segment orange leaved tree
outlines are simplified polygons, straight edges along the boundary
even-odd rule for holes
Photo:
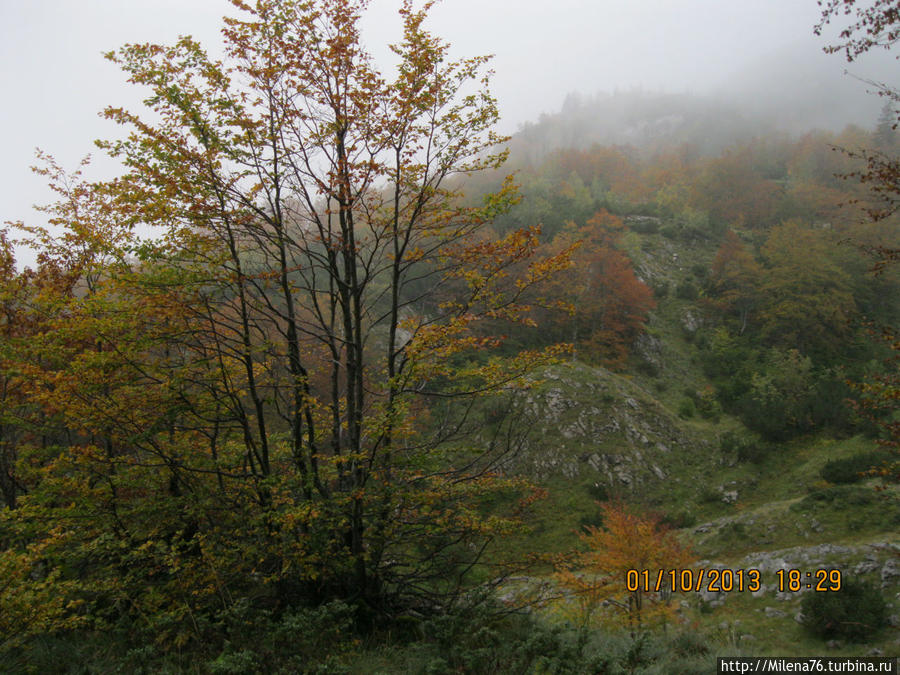
[[[577,354],[586,359],[597,361],[610,368],[621,368],[627,359],[629,347],[644,329],[648,312],[655,308],[652,290],[636,276],[628,256],[617,248],[625,227],[621,219],[601,209],[580,228],[570,222],[554,239],[550,247],[556,253],[573,249],[571,266],[556,276],[549,292],[550,297],[573,309],[573,315],[557,311],[552,317],[561,335],[574,344]]]
[[[669,602],[669,572],[685,568],[692,560],[690,552],[662,525],[657,517],[640,513],[635,508],[620,502],[609,502],[600,504],[602,527],[589,526],[579,536],[585,548],[560,565],[556,576],[561,585],[571,593],[578,619],[584,624],[600,622],[627,627],[633,637],[646,626],[665,619],[674,611]]]

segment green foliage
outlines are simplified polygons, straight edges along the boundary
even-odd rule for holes
[[[642,358],[637,360],[634,366],[635,370],[651,378],[657,378],[660,376],[661,368],[659,364],[649,359]],[[657,381],[657,385],[661,384]]]
[[[219,634],[229,636],[221,651],[209,664],[211,673],[243,673],[252,670],[264,672],[340,672],[334,668],[339,656],[353,646],[354,624],[357,612],[350,605],[337,601],[313,608],[292,609],[279,616],[268,610],[252,607],[247,600],[243,599],[220,618]]]
[[[187,649],[168,651],[155,631],[139,621],[129,626],[124,623],[101,632],[49,633],[34,638],[17,651],[6,653],[6,672],[60,672],[60,664],[83,668],[72,672],[116,672],[142,674],[166,672],[254,673],[341,673],[346,671],[340,664],[350,650],[358,647],[359,641],[354,636],[361,632],[354,624],[356,612],[352,607],[337,601],[317,608],[299,608],[280,614],[242,599],[210,621],[210,616],[196,616],[197,620],[205,624],[206,638],[204,644]]]
[[[677,298],[685,300],[696,300],[699,295],[699,290],[695,284],[689,280],[685,280],[676,286],[675,294]]]
[[[697,523],[697,516],[694,514],[687,511],[678,511],[671,514],[665,513],[660,522],[664,525],[673,529],[680,529],[692,527]]]
[[[698,503],[703,504],[721,504],[722,500],[722,494],[710,486],[704,485],[700,490],[697,499]]]
[[[585,636],[562,626],[552,627],[533,616],[508,612],[482,604],[478,610],[447,613],[422,622],[415,627],[419,638],[408,645],[402,655],[395,655],[396,667],[410,673],[431,673],[435,675],[449,675],[453,673],[576,673],[583,672],[590,660],[584,653]]]
[[[770,232],[762,251],[766,269],[760,289],[760,311],[761,335],[768,343],[798,349],[806,355],[832,357],[840,352],[842,346],[851,334],[850,323],[857,309],[851,290],[850,275],[835,261],[834,243],[827,240],[823,232],[814,230],[797,222],[790,222],[775,228]]]
[[[683,630],[675,635],[671,641],[671,647],[674,654],[682,657],[703,656],[709,654],[711,650],[710,644],[698,631],[690,630]]]
[[[598,501],[606,501],[610,499],[609,487],[605,484],[601,483],[593,483],[587,487],[587,491],[593,500]]]
[[[831,483],[840,484],[848,484],[860,481],[866,478],[864,474],[884,464],[891,456],[885,452],[867,452],[857,454],[847,458],[828,461],[822,468],[820,474],[823,479]]]
[[[675,225],[665,225],[660,228],[660,234],[665,237],[673,240],[679,238],[681,229]]]
[[[709,275],[709,270],[706,265],[696,263],[691,266],[691,274],[697,279],[701,281],[706,280]]]
[[[579,531],[584,528],[591,527],[603,527],[603,514],[602,503],[610,500],[611,496],[609,487],[606,484],[597,482],[588,485],[586,490],[596,507],[593,512],[585,514],[579,520]]]
[[[621,673],[642,674],[676,672],[686,675],[706,673],[715,665],[714,648],[705,636],[696,632],[678,632],[671,637],[642,633],[633,637],[623,633],[581,629],[567,624],[550,625],[533,615],[483,613],[451,615],[424,622],[420,627],[421,637],[401,652],[394,652],[392,659],[394,672],[450,674],[463,672],[477,675],[523,673],[546,675],[580,675],[586,673]]]
[[[694,404],[697,411],[703,418],[718,421],[722,413],[722,409],[717,399],[715,390],[711,387],[706,386],[700,391],[690,389],[685,392],[688,397]]]
[[[724,433],[720,440],[720,449],[723,455],[729,457],[735,457],[739,462],[760,463],[772,452],[773,446],[752,434],[746,434],[734,431]]]
[[[838,485],[813,490],[801,500],[791,505],[790,511],[814,517],[823,522],[829,522],[833,532],[845,532],[849,534],[857,534],[863,531],[895,530],[900,527],[900,501],[893,494],[878,492],[870,488],[847,485]]]
[[[627,222],[629,229],[640,234],[648,235],[658,233],[660,228],[660,220],[656,218],[638,218],[629,218]]]
[[[678,406],[678,416],[684,419],[689,419],[695,416],[696,408],[694,401],[690,398],[683,398]]]
[[[772,349],[769,354],[763,371],[754,373],[751,378],[749,391],[741,403],[742,418],[746,425],[769,440],[785,439],[796,433],[809,430],[812,426],[807,405],[814,394],[814,385],[811,360],[795,350],[784,352]]]
[[[831,639],[844,639],[854,642],[870,642],[888,622],[887,606],[881,591],[871,583],[844,577],[840,590],[824,592],[807,592],[804,596],[801,605],[804,626],[814,635],[824,640]]]
[[[239,675],[253,671],[257,664],[256,656],[251,650],[242,650],[238,651],[230,651],[222,654],[211,663],[209,665],[210,672],[214,675]]]
[[[746,339],[732,333],[724,327],[719,327],[713,331],[701,355],[705,373],[716,382],[718,398],[728,408],[733,407],[748,391],[751,377],[759,357],[759,353],[753,349]]]
[[[794,349],[785,351],[773,348],[765,352],[762,363],[754,368],[749,378],[749,387],[745,389],[746,382],[734,381],[747,371],[741,370],[726,382],[723,388],[738,399],[735,407],[746,425],[768,441],[784,440],[815,429],[826,427],[841,433],[851,432],[855,424],[855,418],[846,400],[853,395],[842,370],[838,368],[815,368],[812,360]]]
[[[654,295],[657,299],[661,299],[667,296],[669,292],[669,285],[668,281],[661,281],[661,282],[654,284],[652,288]]]
[[[846,508],[875,506],[880,504],[887,506],[887,497],[881,496],[873,490],[849,486],[835,486],[822,489],[813,490],[799,502],[793,505],[792,509],[798,511],[816,511],[826,507],[836,510]]]
[[[712,332],[708,343],[701,353],[705,373],[715,381],[717,398],[725,409],[740,416],[745,425],[768,441],[784,440],[815,429],[827,428],[842,434],[852,433],[857,425],[857,418],[847,401],[856,395],[848,384],[848,371],[838,366],[817,367],[812,359],[796,350],[762,349],[751,335],[735,335],[723,326]]]

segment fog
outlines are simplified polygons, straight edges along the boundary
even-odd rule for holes
[[[815,0],[654,0],[553,0],[446,0],[433,10],[429,28],[450,42],[454,56],[494,53],[494,93],[499,99],[503,116],[501,131],[513,133],[523,124],[560,108],[568,92],[593,93],[637,88],[655,92],[722,94],[771,111],[805,102],[807,112],[785,112],[792,126],[839,126],[846,122],[863,123],[880,104],[865,94],[866,85],[842,74],[847,65],[840,56],[820,53],[828,39],[812,35],[819,11]],[[52,193],[29,170],[37,146],[55,156],[64,167],[75,167],[81,157],[94,151],[92,139],[114,137],[119,131],[97,114],[106,104],[136,106],[142,97],[101,54],[126,42],[171,42],[180,34],[190,34],[209,45],[218,45],[218,17],[233,10],[225,0],[30,0],[0,0],[3,104],[0,114],[4,154],[0,187],[1,220],[39,221],[29,205],[50,201]],[[364,25],[364,37],[377,61],[388,69],[392,58],[386,44],[398,38],[397,0],[372,0]],[[860,78],[885,79],[897,63],[881,54],[850,68]],[[110,161],[97,160],[94,172],[99,178],[116,171]],[[817,102],[811,105],[805,91],[816,92]],[[832,119],[811,113],[829,109]],[[830,97],[842,104],[837,108],[828,104]]]

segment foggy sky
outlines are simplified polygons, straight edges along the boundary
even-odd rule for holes
[[[846,67],[840,57],[819,54],[826,41],[811,34],[819,14],[815,0],[444,0],[432,13],[429,28],[452,44],[454,57],[493,53],[494,89],[504,115],[500,130],[509,133],[542,113],[558,111],[567,92],[591,93],[639,87],[651,91],[701,93],[735,86],[733,79],[755,62],[792,45],[831,61],[836,72]],[[0,0],[0,92],[0,135],[3,151],[0,179],[0,220],[41,221],[29,205],[51,201],[51,194],[41,179],[29,173],[36,146],[50,153],[66,168],[74,168],[81,157],[90,152],[97,158],[96,177],[105,177],[114,172],[113,164],[101,160],[91,141],[116,136],[117,128],[97,115],[106,104],[136,108],[143,94],[100,54],[128,42],[173,42],[179,34],[190,34],[208,46],[219,45],[219,17],[234,10],[226,0]],[[399,38],[398,0],[372,0],[364,25],[364,40],[380,64],[391,60],[386,44]]]

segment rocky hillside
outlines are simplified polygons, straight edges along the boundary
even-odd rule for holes
[[[574,532],[584,525],[598,523],[596,501],[617,496],[661,514],[696,551],[698,568],[759,569],[763,586],[755,593],[693,593],[680,598],[684,620],[706,628],[747,653],[821,653],[823,645],[809,636],[798,622],[803,592],[778,591],[777,570],[840,570],[844,578],[858,578],[876,585],[888,602],[892,626],[868,645],[828,643],[828,654],[895,653],[900,642],[900,506],[896,491],[876,491],[872,482],[833,486],[820,476],[825,463],[871,450],[875,442],[866,437],[832,438],[822,433],[780,443],[763,457],[749,460],[722,444],[728,432],[746,432],[739,420],[719,410],[703,416],[681,406],[689,392],[712,391],[700,365],[698,342],[708,328],[700,303],[670,292],[659,298],[647,329],[636,345],[627,371],[616,373],[577,360],[547,368],[529,391],[517,393],[514,408],[530,431],[517,454],[506,461],[505,471],[526,475],[548,488],[549,499],[538,509],[529,543],[533,550],[566,550],[575,544]],[[626,242],[639,275],[654,288],[697,283],[716,252],[712,242],[684,242],[654,234],[629,233]]]

